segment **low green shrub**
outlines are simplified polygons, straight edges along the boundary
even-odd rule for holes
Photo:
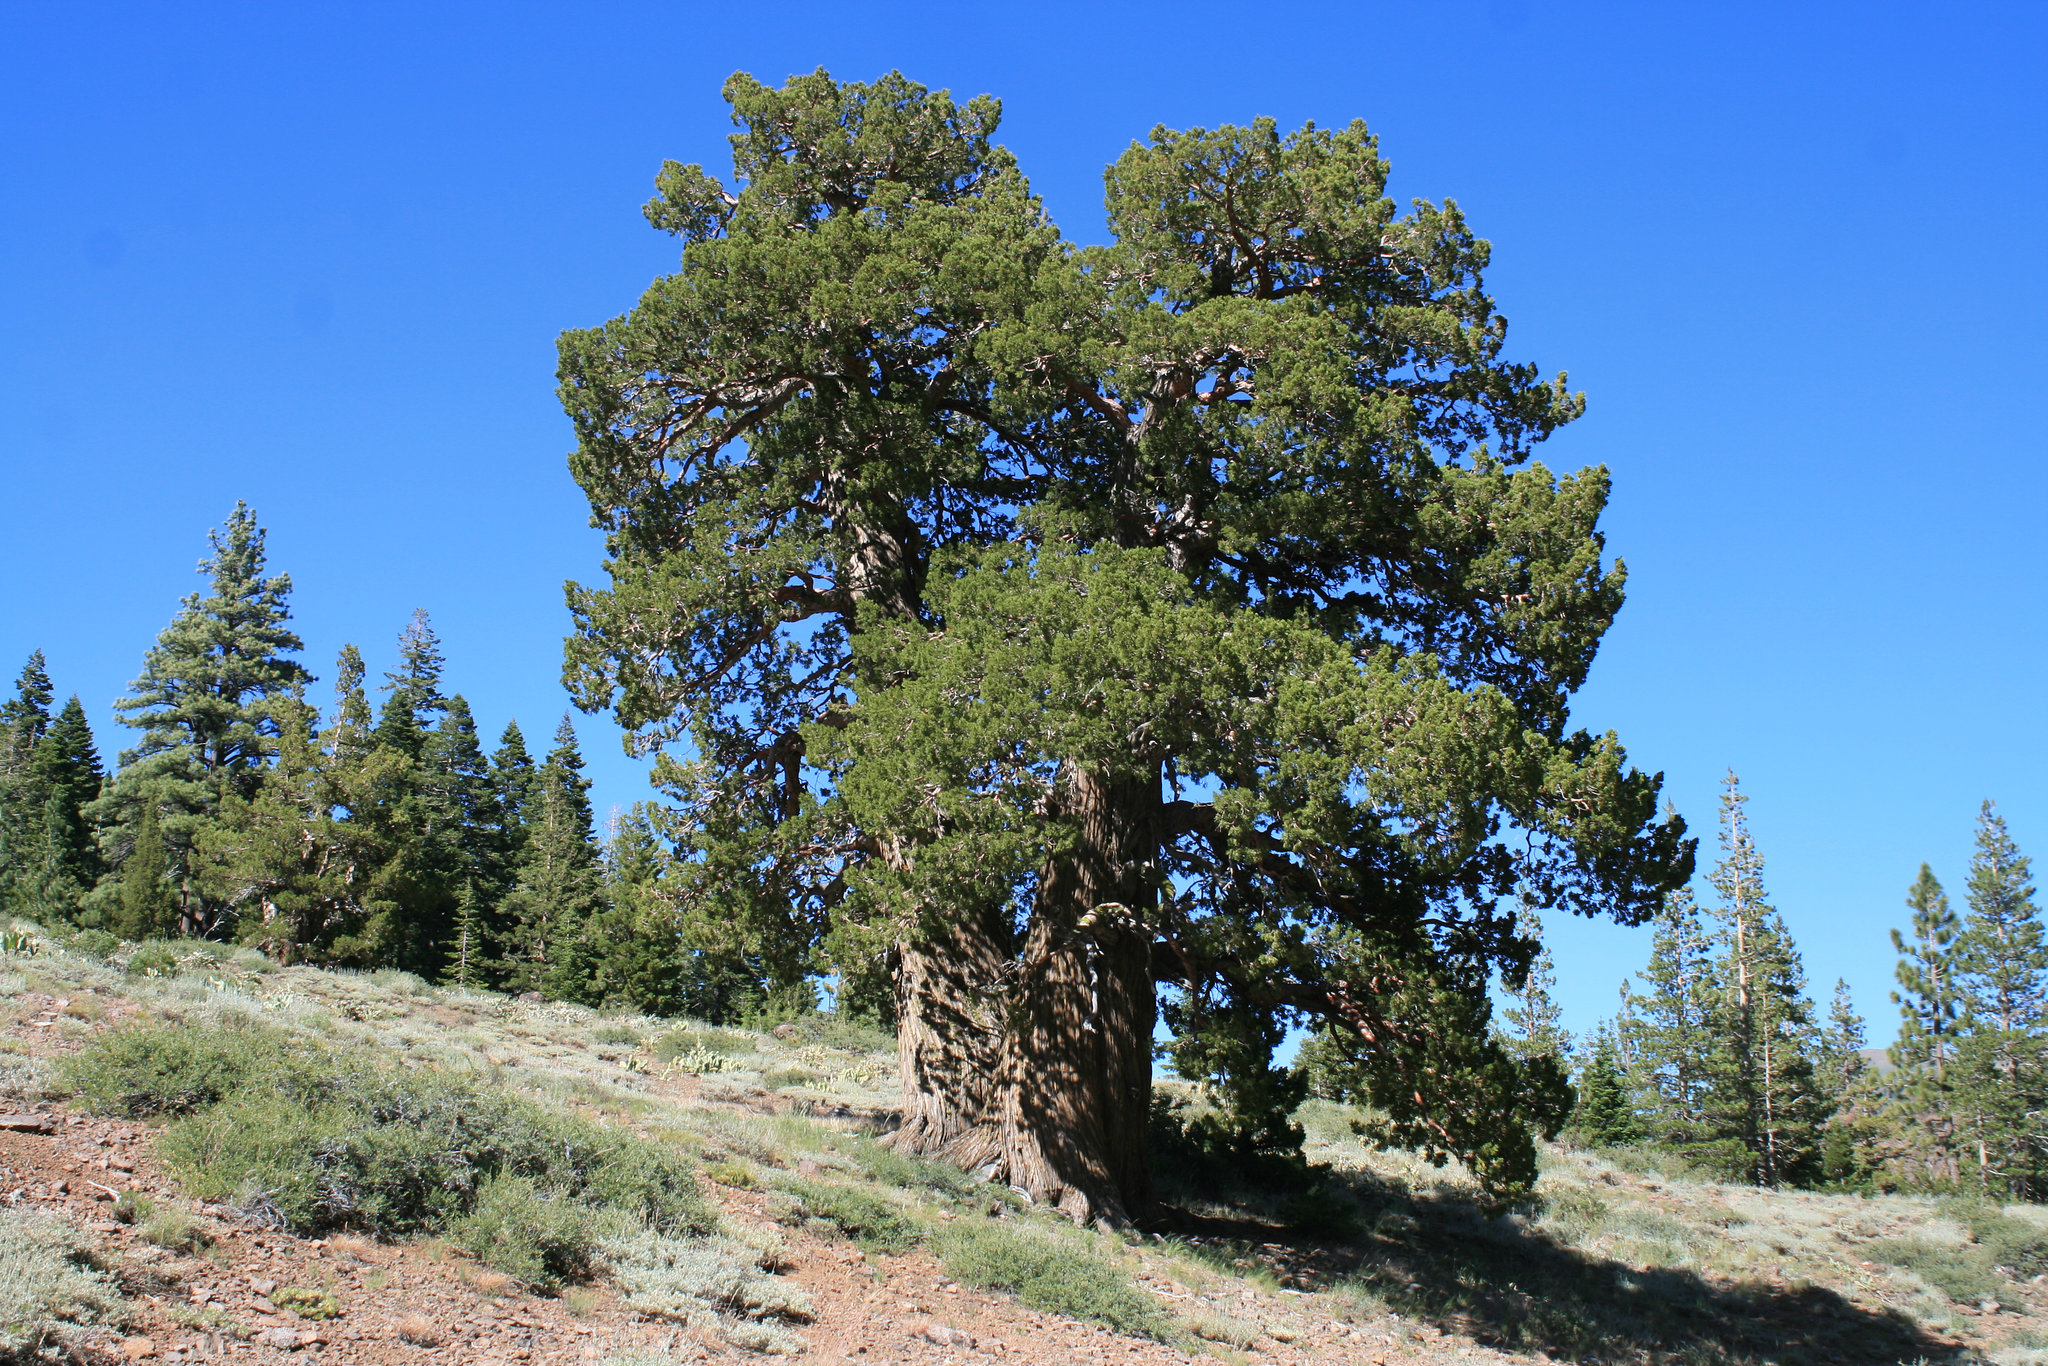
[[[131,1118],[184,1114],[211,1107],[270,1078],[303,1068],[313,1062],[313,1049],[274,1031],[230,1028],[209,1030],[157,1024],[110,1031],[64,1061],[59,1073],[74,1095],[92,1112]]]
[[[295,1287],[283,1287],[273,1291],[270,1297],[273,1303],[304,1320],[321,1321],[336,1318],[340,1311],[339,1299],[330,1291]]]
[[[943,1195],[958,1196],[971,1185],[968,1176],[952,1165],[904,1155],[882,1145],[871,1138],[862,1138],[852,1147],[851,1156],[870,1178],[881,1183],[907,1189],[920,1189]]]
[[[1201,1311],[1184,1316],[1181,1321],[1183,1327],[1196,1337],[1247,1351],[1253,1347],[1259,1335],[1259,1326],[1223,1314]]]
[[[182,1253],[198,1252],[213,1241],[193,1219],[188,1209],[178,1204],[167,1204],[157,1208],[142,1224],[139,1232],[146,1241],[170,1251]]]
[[[1016,1228],[1006,1221],[961,1221],[945,1227],[935,1238],[935,1249],[948,1275],[965,1285],[1013,1294],[1022,1303],[1045,1312],[1101,1323],[1121,1333],[1164,1340],[1170,1335],[1170,1324],[1154,1298],[1134,1286],[1123,1269],[1085,1249],[1074,1236]]]
[[[177,951],[168,945],[156,943],[146,943],[134,952],[127,963],[126,970],[130,975],[150,977],[162,977],[175,975],[179,971],[180,961]]]
[[[694,1054],[733,1055],[754,1051],[755,1041],[751,1036],[713,1028],[704,1029],[680,1027],[668,1031],[655,1040],[652,1049],[656,1057],[665,1062]]]
[[[1950,1246],[1916,1238],[1882,1239],[1870,1245],[1871,1257],[1910,1270],[1954,1300],[1973,1302],[1995,1293],[1999,1282],[1982,1251],[1974,1246]]]
[[[102,962],[119,947],[122,941],[111,933],[97,929],[84,929],[71,936],[64,944],[65,951]]]
[[[820,1220],[869,1251],[890,1253],[908,1250],[919,1241],[919,1228],[895,1206],[873,1193],[851,1186],[794,1180],[783,1183],[782,1190],[796,1202],[795,1215]]]
[[[769,1090],[779,1090],[812,1085],[820,1079],[818,1074],[808,1068],[796,1065],[785,1065],[768,1070],[762,1076],[762,1086]]]
[[[498,1175],[487,1179],[470,1210],[451,1221],[447,1232],[451,1240],[484,1262],[533,1286],[550,1289],[589,1278],[601,1229],[599,1220],[592,1208],[539,1189],[524,1177]]]
[[[642,1040],[638,1031],[620,1024],[611,1024],[600,1027],[593,1035],[593,1042],[606,1045],[639,1045]]]
[[[542,1279],[582,1273],[588,1256],[556,1248],[545,1228],[520,1232],[503,1210],[494,1216],[481,1202],[498,1178],[521,1181],[553,1201],[630,1220],[669,1235],[701,1234],[714,1227],[687,1159],[672,1150],[539,1105],[488,1083],[432,1071],[401,1071],[363,1054],[331,1051],[266,1029],[217,1030],[167,1025],[110,1032],[89,1044],[67,1065],[75,1090],[97,1108],[124,1114],[181,1114],[163,1133],[158,1148],[198,1198],[231,1202],[247,1214],[304,1235],[342,1226],[390,1236],[446,1232],[474,1214],[498,1221],[472,1237],[540,1251],[501,1253]]]

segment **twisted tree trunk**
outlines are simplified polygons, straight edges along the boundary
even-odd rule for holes
[[[1077,843],[1045,868],[1023,943],[1016,953],[993,954],[990,926],[971,926],[902,954],[898,971],[904,1126],[890,1141],[898,1150],[942,1157],[1006,1183],[1082,1222],[1123,1227],[1152,1203],[1145,1139],[1151,1098],[1151,1039],[1156,1014],[1149,925],[1161,801],[1157,778],[1110,782],[1081,769],[1069,769],[1060,785],[1058,814],[1072,824]]]

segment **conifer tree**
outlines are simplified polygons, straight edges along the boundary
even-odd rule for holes
[[[238,503],[223,528],[209,533],[211,552],[198,566],[211,580],[207,595],[191,594],[147,655],[131,695],[115,703],[123,723],[143,732],[138,745],[121,754],[119,771],[95,810],[104,830],[103,847],[122,867],[139,841],[143,813],[156,822],[178,911],[177,932],[194,935],[212,930],[220,907],[208,903],[193,883],[190,856],[199,830],[229,794],[252,798],[280,732],[279,710],[311,677],[289,656],[303,647],[289,627],[290,576],[265,574],[265,533],[246,504]]]
[[[447,711],[448,703],[439,690],[445,662],[440,643],[424,608],[417,608],[399,640],[400,668],[386,673],[383,689],[392,694],[391,703],[411,711],[416,726],[422,733],[430,728],[436,715]]]
[[[556,735],[556,745],[536,774],[526,816],[527,837],[514,888],[501,911],[506,989],[514,991],[557,991],[578,998],[588,989],[577,979],[583,965],[562,959],[562,950],[576,943],[586,919],[600,906],[601,890],[588,790],[574,728],[566,715]]]
[[[1619,1032],[1621,1045],[1631,1051],[1635,1076],[1644,1095],[1646,1128],[1652,1140],[1681,1153],[1693,1153],[1699,1144],[1711,1141],[1706,1110],[1716,988],[1711,939],[1701,924],[1697,904],[1689,887],[1670,892],[1655,918],[1650,961],[1641,975],[1647,989],[1637,994],[1624,985],[1624,1025]]]
[[[194,844],[195,875],[207,897],[233,914],[235,936],[279,962],[328,961],[329,946],[354,920],[354,879],[336,832],[335,799],[315,723],[315,709],[296,697],[278,707],[281,726],[275,762],[266,768],[254,796],[226,793],[215,819],[203,826]]]
[[[1738,779],[1729,772],[1720,809],[1722,857],[1709,880],[1718,894],[1724,952],[1717,965],[1717,990],[1711,1020],[1713,1045],[1709,1052],[1708,1119],[1722,1141],[1740,1146],[1745,1177],[1766,1188],[1807,1180],[1815,1174],[1819,1129],[1825,1110],[1814,1079],[1815,1030],[1800,957],[1778,913],[1769,904],[1763,884],[1763,861],[1749,833]]]
[[[123,938],[135,940],[172,935],[179,930],[180,898],[169,880],[174,869],[154,804],[143,804],[135,821],[128,856],[123,864],[117,908],[113,920],[113,930]]]
[[[1545,1055],[1569,1063],[1574,1041],[1562,1025],[1562,1012],[1553,995],[1556,987],[1554,964],[1548,947],[1542,944],[1542,922],[1533,908],[1525,908],[1520,916],[1521,932],[1537,945],[1521,987],[1504,986],[1509,1002],[1502,1011],[1504,1037],[1509,1050],[1523,1060]]]
[[[1488,987],[1522,957],[1509,909],[1521,902],[1635,923],[1691,868],[1681,826],[1656,819],[1657,779],[1631,769],[1618,739],[1577,732],[1568,711],[1623,593],[1598,529],[1607,473],[1556,477],[1532,461],[1535,445],[1582,411],[1569,389],[1504,356],[1505,326],[1481,280],[1490,250],[1449,203],[1398,208],[1366,127],[1159,129],[1105,175],[1111,242],[1085,250],[1063,238],[996,135],[997,100],[956,101],[901,77],[843,85],[820,70],[773,90],[742,74],[730,80],[734,182],[664,165],[648,218],[683,239],[682,263],[621,318],[561,339],[560,394],[578,432],[572,468],[607,539],[608,586],[572,585],[566,676],[581,707],[613,707],[644,753],[688,739],[656,772],[682,808],[678,896],[758,937],[778,966],[893,978],[905,1117],[891,1144],[989,1171],[1082,1221],[1124,1222],[1148,1200],[1145,1135],[1163,989],[1174,1066],[1214,1087],[1238,1132],[1284,1133],[1287,1082],[1266,1047],[1284,1020],[1327,1024],[1386,1139],[1469,1160],[1492,1198],[1534,1179],[1535,1135],[1569,1118],[1569,1086],[1553,1061],[1514,1059],[1495,1036]]]
[[[42,650],[31,653],[15,682],[15,696],[0,704],[0,909],[17,909],[19,881],[33,886],[45,858],[43,834],[43,798],[31,770],[32,757],[51,723],[49,708],[53,693]]]
[[[478,900],[475,879],[465,880],[457,907],[451,939],[443,972],[443,982],[464,989],[484,986],[486,980],[484,968],[487,939],[484,920]]]
[[[1603,1026],[1594,1032],[1578,1082],[1577,1104],[1572,1126],[1582,1141],[1593,1146],[1618,1146],[1640,1141],[1644,1136],[1618,1056],[1617,1044],[1611,1027]]]
[[[89,811],[101,793],[104,777],[91,729],[79,699],[73,694],[31,753],[23,786],[25,803],[34,803],[25,813],[23,859],[14,874],[12,897],[15,910],[47,925],[76,920],[87,892],[94,887],[103,869]]]
[[[1923,863],[1905,902],[1913,914],[1908,931],[1891,930],[1891,940],[1898,959],[1894,974],[1899,988],[1890,997],[1900,1008],[1899,1036],[1887,1053],[1894,1070],[1889,1086],[1901,1122],[1894,1129],[1915,1183],[1946,1187],[1959,1180],[1956,1054],[1963,1028],[1956,941],[1962,926],[1930,865]]]
[[[1956,943],[1957,981],[1970,1028],[1957,1052],[1980,1189],[2002,1190],[2015,1199],[2030,1200],[2048,1190],[2048,1126],[2048,1059],[2044,1059],[2044,1001],[2048,1001],[2048,942],[2034,898],[2029,859],[2019,851],[1992,802],[1983,803],[1967,889],[1969,913]]]

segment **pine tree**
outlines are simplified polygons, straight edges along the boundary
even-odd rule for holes
[[[423,732],[431,726],[434,716],[447,710],[447,701],[439,691],[445,662],[438,636],[432,629],[427,612],[422,608],[415,610],[399,641],[401,668],[387,673],[383,689],[392,694],[391,702],[410,711],[418,728]]]
[[[558,991],[574,999],[587,993],[575,961],[562,961],[562,949],[575,943],[585,922],[602,900],[588,789],[574,728],[566,714],[556,736],[556,744],[536,775],[525,818],[527,836],[515,886],[502,909],[505,982],[509,991]]]
[[[144,805],[135,822],[129,855],[124,862],[113,929],[124,939],[137,940],[170,935],[178,931],[179,900],[168,879],[173,867],[154,805]]]
[[[1578,1098],[1572,1126],[1582,1141],[1595,1147],[1619,1146],[1640,1141],[1644,1136],[1619,1059],[1614,1032],[1610,1026],[1603,1026],[1594,1032],[1578,1084]]]
[[[1905,902],[1913,914],[1907,934],[1893,928],[1890,939],[1899,958],[1894,974],[1900,989],[1890,996],[1900,1008],[1899,1037],[1887,1052],[1894,1071],[1889,1085],[1900,1120],[1895,1133],[1905,1149],[1915,1183],[1946,1187],[1959,1180],[1956,1052],[1963,1029],[1956,942],[1962,926],[1932,868],[1924,862]]]
[[[209,533],[211,553],[198,567],[211,578],[211,592],[191,595],[148,653],[132,693],[115,704],[123,723],[143,732],[141,742],[121,755],[119,771],[95,810],[106,834],[102,845],[122,867],[140,839],[142,813],[152,813],[168,859],[167,874],[179,907],[178,933],[197,934],[212,930],[220,907],[207,903],[191,880],[190,857],[198,832],[227,795],[252,798],[280,734],[279,710],[311,677],[289,656],[303,647],[288,625],[289,575],[265,575],[265,534],[252,511],[239,502],[222,529]]]
[[[31,654],[17,678],[15,696],[0,705],[0,909],[19,910],[17,882],[33,885],[46,858],[43,842],[43,798],[31,770],[32,757],[51,724],[49,708],[53,693],[43,653],[39,649]]]
[[[335,833],[334,801],[316,728],[314,709],[297,697],[279,707],[281,727],[275,763],[267,767],[253,797],[228,792],[216,819],[203,826],[194,844],[195,877],[210,900],[232,912],[236,936],[279,962],[326,961],[326,948],[353,918],[352,869],[340,856]]]
[[[1872,1166],[1867,1154],[1877,1119],[1870,1087],[1870,1067],[1863,1051],[1868,1040],[1864,1020],[1855,1010],[1847,981],[1838,978],[1831,1001],[1827,1026],[1819,1034],[1816,1052],[1816,1083],[1827,1118],[1821,1139],[1819,1162],[1821,1180],[1837,1188],[1853,1188],[1865,1185]]]
[[[1629,1050],[1645,1103],[1646,1127],[1652,1140],[1681,1153],[1694,1153],[1698,1145],[1712,1141],[1706,1110],[1716,989],[1711,939],[1701,924],[1697,904],[1689,887],[1670,892],[1655,918],[1650,961],[1641,975],[1647,989],[1638,995],[1624,986],[1624,1023],[1618,1041]]]
[[[2048,1189],[2048,1141],[2041,1116],[2048,1108],[2048,1059],[2044,1059],[2044,999],[2048,999],[2048,942],[2034,898],[2029,859],[2020,852],[1991,801],[1983,803],[1967,889],[1969,913],[1956,944],[1957,982],[1970,1027],[1958,1050],[1958,1067],[1975,1148],[1979,1188],[2004,1191],[2014,1199],[2029,1200]]]
[[[1504,988],[1510,1002],[1502,1009],[1506,1047],[1516,1056],[1524,1060],[1547,1055],[1567,1064],[1572,1057],[1573,1043],[1570,1033],[1562,1027],[1562,1012],[1554,998],[1556,983],[1553,959],[1547,946],[1542,944],[1542,922],[1533,907],[1525,907],[1519,916],[1521,933],[1537,946],[1520,988],[1510,985]]]
[[[465,881],[458,904],[442,979],[447,984],[466,989],[485,985],[484,963],[488,938],[474,878]]]
[[[1728,773],[1721,808],[1722,858],[1709,879],[1718,894],[1724,953],[1718,962],[1709,1065],[1708,1119],[1722,1142],[1740,1145],[1746,1177],[1764,1188],[1799,1182],[1814,1176],[1823,1105],[1814,1083],[1815,1030],[1800,957],[1779,915],[1768,903],[1762,879],[1763,861],[1749,834],[1737,777]]]
[[[47,925],[77,920],[85,896],[103,872],[95,830],[88,812],[101,793],[104,777],[91,729],[79,699],[74,694],[32,751],[27,768],[26,796],[36,803],[24,859],[16,874],[11,896],[15,910]]]

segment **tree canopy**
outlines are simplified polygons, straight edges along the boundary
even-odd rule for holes
[[[1288,1083],[1268,1059],[1288,1022],[1326,1021],[1394,1139],[1465,1159],[1500,1193],[1534,1177],[1529,1132],[1561,1123],[1569,1096],[1554,1060],[1517,1061],[1489,1031],[1485,984],[1496,971],[1519,983],[1535,948],[1511,909],[1519,901],[1637,922],[1691,869],[1682,822],[1655,816],[1658,778],[1631,770],[1617,738],[1571,729],[1568,705],[1622,599],[1623,570],[1603,557],[1604,470],[1556,478],[1530,452],[1584,407],[1564,384],[1506,356],[1506,325],[1481,282],[1489,251],[1451,201],[1396,208],[1367,128],[1156,130],[1106,171],[1109,244],[1082,248],[1064,239],[995,135],[997,101],[957,102],[896,75],[843,85],[821,71],[775,88],[733,77],[733,182],[666,164],[647,217],[683,241],[682,263],[618,320],[561,339],[561,394],[579,435],[571,465],[609,542],[608,586],[571,585],[567,680],[585,707],[613,707],[672,793],[693,895],[792,943],[792,972],[830,963],[854,986],[889,973],[905,1056],[906,1144],[982,1165],[1079,1216],[1116,1218],[1145,1199],[1142,1136],[1157,988],[1166,985],[1175,1064],[1218,1085],[1243,1144],[1284,1143]]]

